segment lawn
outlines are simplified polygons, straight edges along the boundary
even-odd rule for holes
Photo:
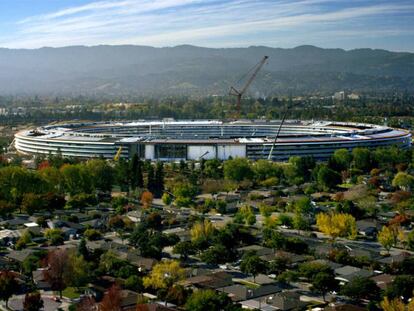
[[[74,299],[79,298],[82,293],[83,293],[83,289],[81,288],[80,287],[80,292],[78,292],[77,288],[73,287],[68,287],[62,292],[63,296],[68,298],[70,299]]]

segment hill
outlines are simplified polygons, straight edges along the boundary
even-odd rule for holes
[[[0,94],[34,94],[109,95],[155,95],[178,94],[201,95],[226,94],[228,87],[236,81],[265,55],[270,56],[269,60],[250,89],[251,94],[256,95],[319,93],[326,94],[343,89],[364,92],[414,91],[414,54],[367,49],[359,49],[347,51],[340,49],[324,49],[312,46],[304,46],[288,49],[261,47],[214,49],[184,45],[175,47],[157,48],[142,46],[95,46],[91,47],[75,46],[60,48],[44,48],[32,50],[14,49],[0,49]]]

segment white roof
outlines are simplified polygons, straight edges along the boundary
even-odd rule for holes
[[[29,227],[38,227],[38,224],[34,222],[29,222],[31,223],[25,223],[24,226]]]

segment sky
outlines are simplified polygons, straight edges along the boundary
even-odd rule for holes
[[[131,44],[161,47],[188,44],[209,47],[243,47],[258,45],[287,48],[302,45],[313,45],[326,48],[376,48],[389,50],[414,52],[414,0],[408,0],[270,0],[77,0],[0,0],[0,47],[21,48],[59,47],[72,45]]]

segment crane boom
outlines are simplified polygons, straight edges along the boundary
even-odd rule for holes
[[[247,90],[248,88],[256,77],[258,73],[266,62],[269,57],[268,56],[264,56],[260,62],[256,65],[254,70],[252,74],[244,86],[240,91],[235,88],[236,87],[231,86],[229,93],[229,95],[236,96],[237,98],[237,112],[238,116],[240,116],[241,106],[241,99],[244,94]]]

